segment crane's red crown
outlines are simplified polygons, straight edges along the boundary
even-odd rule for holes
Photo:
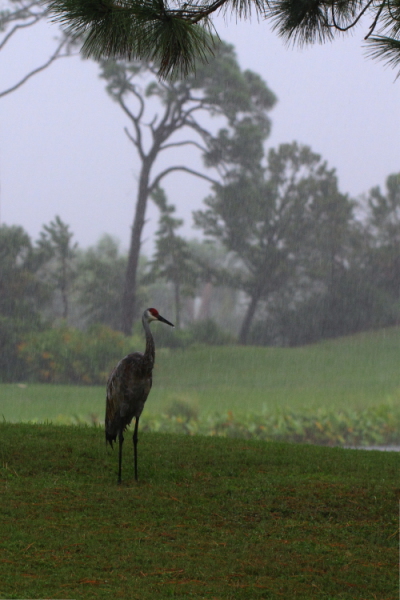
[[[159,316],[159,312],[154,308],[149,308],[148,310],[152,315],[153,316],[156,318],[160,317]]]

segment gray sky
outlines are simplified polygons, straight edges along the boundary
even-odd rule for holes
[[[128,247],[135,200],[136,176],[139,165],[133,148],[122,130],[127,122],[122,112],[107,95],[95,64],[78,58],[61,59],[14,93],[0,99],[0,145],[1,223],[22,225],[35,240],[43,224],[47,223],[57,214],[70,225],[77,241],[84,247],[95,243],[104,232],[119,237],[124,248]],[[301,49],[287,47],[265,22],[227,22],[219,19],[217,26],[220,36],[235,46],[241,66],[259,73],[278,97],[278,104],[272,112],[272,134],[267,141],[267,148],[295,140],[308,145],[337,169],[341,191],[358,196],[376,184],[383,185],[388,174],[400,171],[400,79],[395,82],[396,72],[380,63],[367,58],[361,42],[369,24],[361,25],[354,34],[329,44]],[[18,40],[0,53],[0,90],[11,84],[46,57],[56,30],[51,26],[42,26],[35,32],[22,32]],[[187,222],[184,232],[190,236],[191,211],[199,207],[208,190],[207,184],[189,176],[175,174],[169,178],[166,187],[170,201],[177,205],[178,214]],[[157,213],[153,207],[148,212],[144,251],[149,251],[153,234],[157,224]],[[189,166],[198,167],[192,156]]]

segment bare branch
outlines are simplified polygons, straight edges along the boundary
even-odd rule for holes
[[[22,24],[18,24],[16,25],[8,32],[0,43],[0,50],[2,50],[6,44],[16,32],[20,29],[26,28],[31,26],[35,24],[40,20],[41,16],[37,16],[31,21],[27,23]]]
[[[144,159],[145,155],[142,142],[142,134],[140,126],[140,118],[132,113],[129,109],[125,103],[121,93],[118,97],[118,102],[133,124],[136,134],[136,139],[131,136],[126,128],[124,129],[128,136],[134,144],[138,150],[139,155],[142,160]],[[139,111],[140,116],[143,112],[141,108]],[[140,100],[143,101],[139,96]]]
[[[138,148],[139,146],[137,140],[132,136],[127,127],[124,127],[124,131],[127,136],[132,143]]]
[[[367,40],[371,35],[374,31],[378,22],[379,18],[381,14],[385,4],[386,4],[386,0],[383,0],[383,2],[381,4],[374,20],[370,27],[370,29],[368,33],[365,37],[364,39]],[[389,11],[390,9],[390,4],[389,6]]]
[[[205,147],[198,143],[194,141],[182,141],[184,142],[179,142],[171,143],[160,146],[160,150],[163,150],[168,149],[172,147],[177,147],[187,145],[192,145],[196,147],[202,151],[202,152],[206,152],[207,151],[206,147]]]
[[[153,119],[152,120],[148,125],[148,126],[152,132],[154,138],[155,127],[154,129],[154,126],[157,121],[159,115],[155,114]]]
[[[361,11],[354,21],[354,22],[343,28],[341,27],[336,23],[334,11],[334,2],[332,5],[331,11],[332,15],[333,27],[338,30],[342,32],[345,32],[354,27],[365,13],[374,1],[375,0],[369,0],[369,1],[365,7]]]
[[[202,173],[184,166],[173,166],[175,167],[170,167],[161,172],[154,180],[148,189],[150,194],[155,190],[160,183],[163,178],[171,173],[175,171],[179,171],[186,172],[192,175],[194,175],[205,180],[214,185],[219,185],[218,181]]]
[[[32,17],[38,17],[40,18],[48,14],[48,9],[46,8],[38,10],[42,3],[38,0],[33,0],[31,3],[17,10],[8,12],[9,13],[3,16],[3,26],[15,21]],[[36,10],[30,10],[33,8],[38,8],[37,12]]]
[[[140,121],[143,115],[145,107],[143,98],[139,93],[134,85],[130,84],[129,84],[128,88],[136,98],[138,100],[139,104],[139,111],[137,117],[134,117],[139,121]]]
[[[225,4],[229,1],[227,0],[217,0],[205,8],[200,9],[194,8],[189,5],[185,5],[190,8],[186,8],[167,11],[172,15],[177,14],[183,19],[193,24],[195,24],[204,19],[214,12],[220,9]]]
[[[26,75],[17,83],[4,91],[0,92],[0,98],[16,90],[29,80],[32,77],[38,73],[44,70],[48,67],[56,60],[68,56],[72,56],[68,53],[64,54],[60,54],[62,48],[66,45],[68,40],[65,38],[60,43],[55,51],[49,59],[43,64],[39,67],[35,68]]]

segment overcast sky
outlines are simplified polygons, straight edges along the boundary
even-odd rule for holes
[[[104,232],[121,239],[123,249],[128,247],[136,193],[136,176],[139,165],[132,146],[122,131],[127,122],[121,110],[107,95],[95,64],[78,58],[61,59],[11,95],[0,98],[0,215],[2,223],[22,225],[35,240],[43,224],[49,222],[57,214],[70,225],[81,247],[94,244]],[[310,146],[337,169],[341,191],[357,196],[378,184],[383,186],[388,173],[400,172],[400,79],[395,82],[396,72],[380,63],[367,58],[361,42],[367,30],[367,23],[358,28],[353,35],[325,45],[302,49],[286,47],[265,22],[237,23],[220,19],[217,26],[221,38],[235,45],[241,66],[259,73],[278,97],[278,103],[271,113],[272,133],[267,142],[267,148],[295,140]],[[0,91],[10,85],[45,58],[52,45],[51,36],[57,33],[53,26],[42,26],[35,32],[24,32],[0,54]],[[208,190],[207,184],[184,175],[172,175],[166,186],[170,201],[176,204],[179,216],[186,220],[185,233],[190,236],[191,213],[199,207]],[[144,248],[148,253],[157,223],[157,213],[153,207],[148,214]]]

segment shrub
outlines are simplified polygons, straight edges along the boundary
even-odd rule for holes
[[[200,321],[196,321],[190,325],[189,330],[192,339],[194,343],[202,343],[210,345],[226,345],[235,343],[235,338],[229,333],[220,328],[216,322],[211,319]]]
[[[154,327],[153,332],[157,347],[162,347],[175,349],[188,347],[194,344],[219,345],[235,344],[236,340],[232,335],[219,327],[215,321],[211,319],[206,320],[196,321],[192,323],[184,329],[173,329],[169,327]]]
[[[29,335],[18,347],[18,353],[25,366],[28,379],[39,382],[85,384],[104,384],[114,366],[130,349],[130,341],[121,334],[101,325],[91,326],[86,332],[65,326]]]

